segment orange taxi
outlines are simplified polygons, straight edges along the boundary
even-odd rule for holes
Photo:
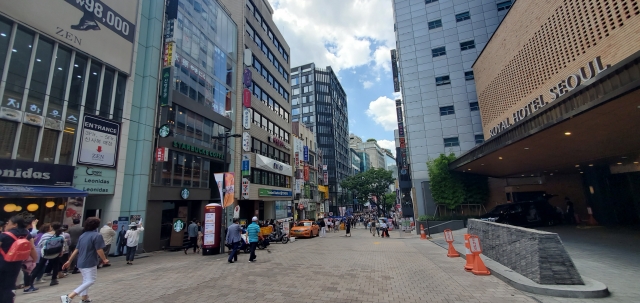
[[[290,231],[290,237],[300,238],[301,237],[314,237],[319,235],[319,225],[315,221],[303,220],[295,225]]]

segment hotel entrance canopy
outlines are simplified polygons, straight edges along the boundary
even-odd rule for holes
[[[508,177],[537,176],[556,173],[578,173],[585,167],[596,165],[608,165],[614,168],[624,168],[628,171],[638,171],[640,158],[640,89],[640,52],[610,67],[583,85],[562,96],[533,115],[527,117],[511,126],[475,148],[462,155],[449,165],[449,169],[494,177]]]

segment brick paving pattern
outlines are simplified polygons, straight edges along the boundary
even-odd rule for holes
[[[248,254],[240,254],[238,263],[230,264],[226,262],[226,255],[209,256],[185,255],[181,252],[154,252],[151,257],[136,260],[134,266],[126,266],[122,257],[112,257],[113,266],[99,270],[97,284],[92,288],[90,295],[94,302],[152,302],[156,303],[183,302],[256,302],[265,299],[270,302],[416,302],[537,302],[530,295],[514,289],[493,276],[475,276],[462,270],[463,260],[459,258],[447,258],[444,250],[430,241],[419,240],[419,236],[404,234],[399,238],[399,232],[391,232],[392,239],[373,237],[364,228],[352,230],[353,237],[345,238],[343,233],[327,233],[327,238],[301,239],[289,244],[274,244],[270,246],[271,253],[258,250],[256,263],[248,263]],[[52,287],[40,283],[40,291],[30,295],[18,294],[16,303],[59,302],[59,296],[72,290],[80,284],[81,275],[71,275],[60,280],[60,285]]]

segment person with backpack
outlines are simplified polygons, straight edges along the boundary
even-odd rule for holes
[[[63,265],[63,269],[69,268],[76,257],[78,258],[77,265],[81,274],[83,279],[82,284],[69,294],[60,297],[62,303],[71,303],[76,296],[80,295],[83,303],[92,302],[89,298],[88,291],[91,286],[95,284],[97,277],[97,266],[100,259],[104,265],[110,263],[102,249],[105,247],[103,238],[98,231],[100,224],[100,219],[95,217],[89,217],[85,222],[84,227],[84,231],[78,240],[76,248],[70,256],[68,261]]]
[[[48,260],[51,263],[52,271],[50,286],[58,285],[59,257],[63,254],[66,243],[64,236],[62,234],[61,223],[57,222],[53,222],[51,225],[51,230],[43,235],[38,243],[38,247],[41,257],[38,262],[36,267],[33,271],[30,278],[30,287],[22,291],[26,294],[32,293],[38,290],[34,286],[35,281],[39,273],[43,273]]]
[[[0,302],[13,302],[15,296],[13,292],[15,284],[22,266],[22,263],[30,257],[36,261],[38,257],[33,241],[33,238],[27,229],[27,225],[23,217],[18,216],[14,216],[6,223],[4,232],[0,234],[0,253],[1,257],[0,264]]]

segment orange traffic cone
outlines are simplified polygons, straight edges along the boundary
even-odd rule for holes
[[[481,258],[479,254],[474,254],[474,263],[472,271],[473,274],[478,275],[490,275],[490,272],[486,267]]]
[[[466,261],[466,265],[464,267],[465,271],[469,272],[473,270],[474,266],[474,262],[475,256],[471,253],[470,248],[469,242],[470,234],[464,234],[465,250]]]
[[[421,239],[425,240],[426,238],[427,240],[426,234],[422,223],[420,228],[421,230],[420,235]]]
[[[451,258],[456,257],[460,257],[460,255],[455,249],[452,242],[448,242],[449,246],[447,256]]]

